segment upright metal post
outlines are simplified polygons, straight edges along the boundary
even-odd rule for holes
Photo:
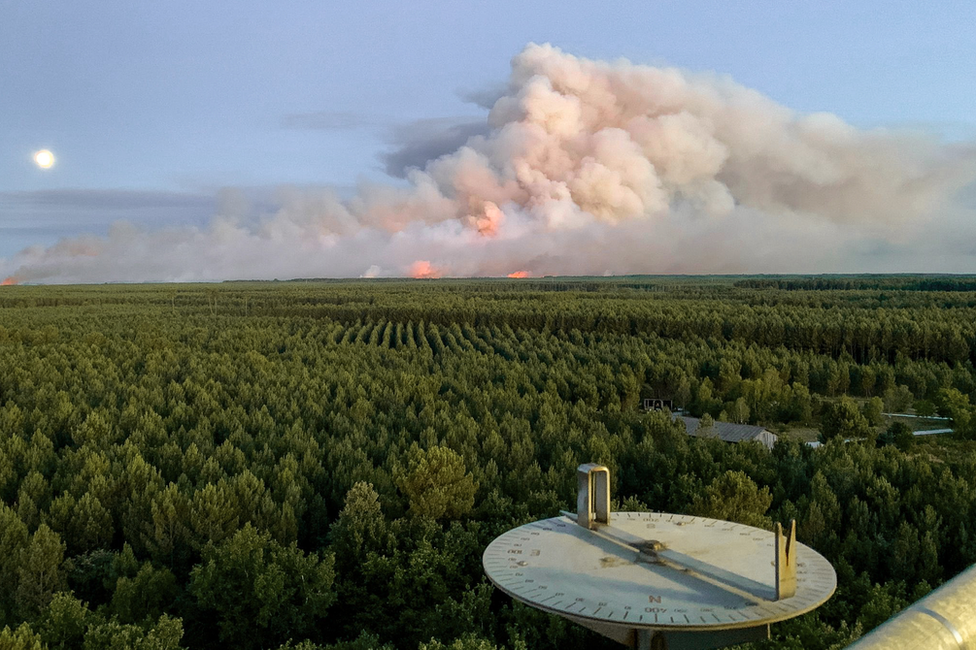
[[[796,523],[795,519],[790,522],[788,534],[784,536],[782,526],[778,521],[775,526],[776,542],[775,572],[776,588],[776,600],[793,597],[796,593],[797,587],[796,544]]]
[[[610,521],[610,488],[609,469],[605,466],[593,463],[589,463],[578,466],[578,484],[577,523],[587,529],[594,529],[599,524],[608,525]]]

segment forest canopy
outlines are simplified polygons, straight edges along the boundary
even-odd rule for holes
[[[773,627],[773,638],[755,648],[840,648],[976,561],[976,375],[976,285],[970,276],[755,277],[652,277],[404,281],[316,281],[201,285],[15,286],[0,291],[0,648],[298,648],[369,649],[614,648],[614,644],[570,623],[515,603],[489,585],[480,558],[490,540],[513,527],[575,508],[577,465],[595,461],[610,466],[616,509],[665,511],[723,518],[763,527],[796,518],[799,539],[831,560],[839,576],[836,596],[815,612]],[[780,436],[774,448],[692,436],[666,412],[642,412],[642,398],[664,398],[693,417],[762,425]],[[935,416],[952,434],[920,437],[891,412]]]

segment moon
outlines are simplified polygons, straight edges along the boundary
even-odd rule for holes
[[[48,169],[54,165],[55,157],[51,151],[45,149],[34,152],[33,159],[34,161],[39,168]]]

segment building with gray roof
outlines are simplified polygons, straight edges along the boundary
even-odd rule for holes
[[[744,441],[757,441],[771,450],[777,440],[777,436],[761,426],[739,424],[715,421],[712,426],[705,429],[700,428],[700,419],[686,416],[674,416],[676,420],[682,421],[689,435],[700,437],[714,437],[730,443],[736,443]]]

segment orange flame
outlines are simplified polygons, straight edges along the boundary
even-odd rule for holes
[[[22,280],[16,276],[10,276],[1,281],[0,282],[0,286],[11,286],[19,284]]]
[[[442,271],[426,260],[419,260],[411,264],[409,271],[411,277],[415,279],[434,279],[442,277]]]
[[[508,274],[506,277],[516,279],[523,279],[531,277],[530,272],[522,270],[516,271]]]

